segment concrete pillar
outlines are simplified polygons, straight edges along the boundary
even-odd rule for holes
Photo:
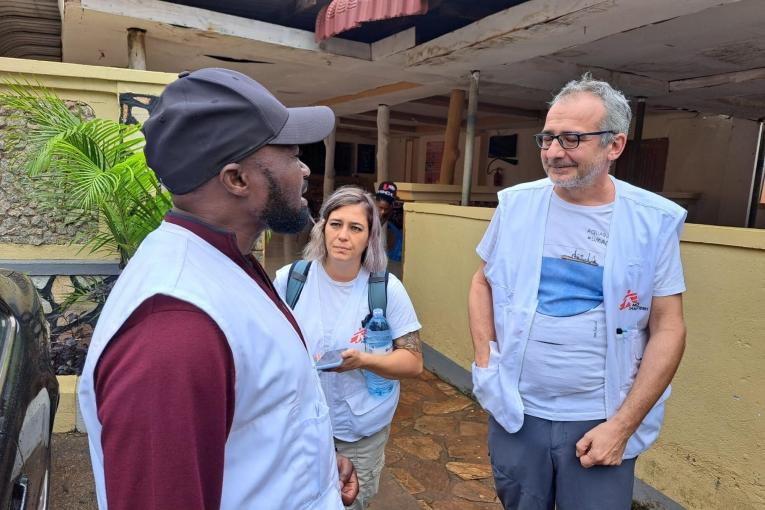
[[[388,105],[378,105],[377,120],[377,182],[389,180],[388,156],[390,133],[390,110]]]
[[[465,98],[465,91],[458,89],[454,89],[451,93],[445,137],[443,153],[439,177],[439,184],[454,184],[454,174],[456,162],[459,156],[459,150],[458,146],[462,116],[462,111]]]
[[[128,28],[128,68],[142,70],[146,70],[145,30],[138,28]]]
[[[476,119],[478,103],[478,95],[480,71],[471,71],[468,101],[468,110],[466,128],[462,191],[461,205],[468,206],[469,204],[472,185],[472,174],[474,154],[475,137]]]
[[[332,129],[334,130],[324,139],[325,151],[324,180],[323,178],[323,200],[325,200],[331,195],[335,188],[335,155],[336,133],[336,129]]]

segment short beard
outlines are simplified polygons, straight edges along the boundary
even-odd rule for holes
[[[277,233],[292,234],[302,231],[310,220],[310,212],[307,206],[302,206],[296,210],[288,205],[280,188],[271,174],[270,170],[264,168],[263,172],[269,184],[269,190],[267,202],[264,210],[262,214],[262,219],[265,223],[266,227]]]
[[[564,189],[578,189],[591,187],[603,173],[607,173],[609,169],[609,165],[598,162],[588,165],[581,165],[577,167],[577,173],[574,178],[558,181],[550,177],[549,166],[546,170],[549,179],[554,185]],[[585,172],[579,172],[580,168]]]

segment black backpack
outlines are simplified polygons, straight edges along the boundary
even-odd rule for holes
[[[362,322],[362,326],[365,326],[371,316],[371,312],[377,308],[381,309],[385,317],[387,306],[387,296],[388,270],[380,272],[375,272],[370,274],[368,282],[368,301],[370,313]],[[303,260],[297,260],[290,266],[285,301],[292,310],[297,303],[307,278],[308,273],[311,265],[311,261]]]

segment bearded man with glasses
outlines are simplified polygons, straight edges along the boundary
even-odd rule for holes
[[[609,176],[609,169],[625,148],[632,112],[622,93],[586,73],[580,80],[568,82],[552,101],[542,132],[535,136],[547,178],[500,191],[498,208],[477,250],[482,261],[472,281],[469,297],[470,327],[474,345],[473,392],[490,415],[489,447],[497,492],[506,509],[630,509],[636,457],[657,440],[671,383],[686,344],[681,294],[686,290],[678,246],[686,211],[659,196]]]

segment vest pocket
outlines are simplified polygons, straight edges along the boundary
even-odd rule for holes
[[[520,427],[515,427],[511,420],[507,416],[505,409],[508,404],[503,401],[503,394],[502,383],[500,379],[500,361],[501,355],[498,349],[496,342],[490,341],[490,355],[487,367],[479,367],[473,362],[472,369],[473,394],[484,409],[493,416],[496,421],[504,428],[510,432],[514,432]]]
[[[621,366],[621,398],[624,399],[631,388],[636,376],[642,361],[644,351],[648,340],[648,336],[646,330],[630,329],[617,336]]]
[[[352,413],[356,416],[362,416],[377,408],[384,403],[388,402],[390,398],[394,398],[397,394],[395,387],[388,395],[383,398],[374,397],[370,395],[364,381],[364,385],[351,394],[346,396],[345,399]]]
[[[333,482],[337,468],[333,449],[334,445],[328,408],[321,397],[300,402],[291,410],[289,418],[290,422],[290,429],[296,433],[291,442],[297,450],[297,460],[295,468],[296,482],[293,492],[296,508],[308,507],[322,495]]]

